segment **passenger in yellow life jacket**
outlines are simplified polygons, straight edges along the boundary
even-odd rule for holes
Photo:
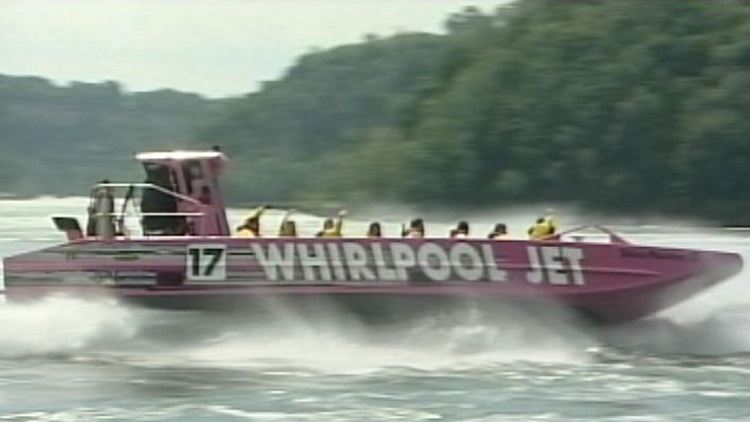
[[[297,237],[296,224],[294,221],[289,220],[290,216],[296,211],[294,210],[288,210],[282,219],[279,229],[279,237]]]
[[[546,220],[549,228],[550,235],[555,235],[557,232],[557,228],[556,224],[554,220],[551,216],[548,216]]]
[[[556,225],[553,218],[551,214],[546,215],[548,216],[538,218],[534,225],[529,228],[527,232],[530,239],[535,240],[541,240],[549,237],[555,234],[556,230]]]
[[[341,210],[336,221],[331,218],[327,218],[324,222],[323,229],[316,234],[316,237],[342,237],[343,218],[346,214],[346,210]]]
[[[237,227],[237,235],[241,237],[260,237],[260,218],[266,209],[264,205],[251,213],[245,220],[243,224]]]

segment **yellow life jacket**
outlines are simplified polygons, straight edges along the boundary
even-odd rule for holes
[[[236,234],[240,237],[253,238],[260,237],[258,233],[253,230],[250,229],[245,227],[245,228],[240,229]]]
[[[554,222],[549,218],[545,218],[545,220],[539,223],[534,224],[528,231],[530,239],[535,240],[539,240],[547,237],[555,233],[555,229]]]
[[[342,237],[341,228],[339,227],[331,228],[322,230],[319,234],[319,237],[326,237],[331,238]]]
[[[342,237],[343,220],[340,216],[334,223],[334,227],[328,228],[324,228],[319,232],[317,233],[316,237],[322,237],[335,238]]]
[[[557,229],[556,224],[552,216],[547,216],[546,218],[545,216],[545,221],[548,227],[548,235],[552,235],[555,234]]]

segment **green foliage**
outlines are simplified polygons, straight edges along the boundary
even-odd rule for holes
[[[748,131],[750,72],[750,6],[739,0],[708,2],[693,0],[648,1],[642,0],[561,2],[556,0],[525,0],[498,8],[489,15],[471,7],[446,19],[446,36],[405,35],[337,48],[303,57],[283,79],[235,103],[229,115],[203,130],[202,139],[230,139],[231,152],[243,160],[244,177],[232,192],[238,196],[367,200],[393,199],[411,202],[475,205],[547,201],[570,201],[622,212],[663,211],[747,222],[744,216],[750,202],[744,194],[744,182],[750,177]]]
[[[188,141],[193,125],[209,119],[222,102],[210,102],[196,95],[166,90],[142,93],[124,93],[116,82],[107,82],[99,84],[73,83],[66,87],[56,86],[41,78],[0,76],[0,138],[3,142],[0,157],[0,192],[10,192],[20,195],[37,195],[42,194],[75,195],[86,194],[92,184],[101,179],[122,180],[143,177],[132,159],[134,153],[145,150],[182,147],[189,145]]]
[[[70,163],[81,163],[89,182],[93,173],[108,177],[135,150],[179,146],[193,124],[192,147],[220,144],[233,160],[227,190],[233,201],[248,202],[310,200],[367,201],[394,200],[420,204],[487,205],[547,201],[577,202],[591,208],[624,212],[665,212],[717,218],[724,221],[750,223],[744,213],[750,206],[744,187],[749,175],[750,96],[750,6],[740,0],[635,0],[562,2],[558,0],[526,0],[504,5],[487,14],[471,7],[446,19],[446,35],[402,34],[390,38],[366,37],[364,42],[306,54],[281,78],[244,97],[210,103],[196,96],[167,91],[125,95],[115,83],[74,85],[62,89],[35,78],[0,78],[0,128],[6,148],[0,163],[2,185],[40,190],[38,180],[17,176],[30,167],[49,176],[55,192],[67,193],[62,183],[77,187],[85,173]],[[55,151],[53,158],[35,159],[41,149]],[[62,167],[75,176],[59,178]]]
[[[383,161],[404,159],[390,155],[401,149],[402,132],[420,121],[420,102],[445,85],[447,56],[451,47],[437,35],[407,34],[384,40],[371,38],[364,44],[344,46],[302,57],[281,81],[269,83],[261,90],[231,104],[222,118],[202,129],[198,136],[199,143],[206,146],[220,140],[222,147],[236,160],[232,172],[241,176],[229,179],[228,193],[236,199],[257,201],[337,197],[357,191],[370,192],[370,187],[349,180],[360,180],[358,172],[362,171],[364,180],[370,180],[373,174],[380,173]],[[385,152],[379,144],[394,142]],[[378,133],[378,128],[387,128],[386,132]],[[383,136],[396,138],[384,140]]]

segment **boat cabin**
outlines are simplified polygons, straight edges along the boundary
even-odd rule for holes
[[[130,220],[136,216],[143,236],[229,236],[230,232],[225,210],[225,205],[218,179],[228,161],[221,151],[173,151],[139,153],[134,158],[144,166],[145,180],[141,183],[111,183],[105,180],[95,185],[91,192],[87,226],[85,235],[106,238],[132,235],[134,231]],[[85,237],[76,220],[68,217],[54,217],[54,222],[59,229],[65,232],[70,240]]]

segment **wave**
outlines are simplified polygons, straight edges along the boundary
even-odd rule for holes
[[[700,356],[722,356],[750,353],[750,303],[745,305],[731,304],[724,307],[715,308],[699,318],[684,320],[678,318],[665,316],[643,320],[621,326],[597,331],[599,341],[607,345],[632,352],[665,355]]]
[[[332,311],[326,316],[313,319],[287,317],[282,320],[237,324],[200,345],[183,349],[178,354],[185,364],[234,367],[263,365],[272,362],[284,366],[311,368],[318,372],[355,372],[398,367],[425,370],[440,368],[464,369],[510,361],[577,363],[587,360],[586,348],[593,344],[577,327],[560,322],[541,321],[518,312],[501,312],[503,319],[498,319],[499,314],[488,315],[476,309],[469,309],[383,326],[364,325],[343,312]]]
[[[39,302],[27,304],[0,303],[0,357],[5,358],[34,357],[77,353],[88,350],[103,342],[123,341],[133,337],[136,333],[137,324],[134,320],[134,314],[113,300],[88,301],[60,296],[53,296]]]
[[[605,359],[611,350],[615,353],[721,357],[750,352],[750,289],[744,272],[732,280],[678,307],[651,318],[615,327],[594,327],[581,322],[562,309],[548,308],[543,310],[504,306],[498,309],[475,308],[470,303],[459,309],[376,327],[329,303],[320,303],[317,309],[297,309],[269,302],[267,315],[228,315],[135,309],[109,299],[92,301],[60,296],[25,304],[0,304],[0,359],[18,359],[38,357],[92,359],[146,366],[203,366],[225,368],[265,366],[303,368],[307,371],[333,372],[366,371],[397,367],[425,370],[436,368],[462,369],[514,362],[576,364]]]
[[[65,297],[51,297],[36,304],[0,304],[0,358],[9,359],[38,357],[96,359],[112,360],[112,356],[133,365],[235,367],[273,365],[300,367],[322,372],[354,371],[401,367],[424,369],[443,367],[461,368],[515,360],[566,362],[580,362],[586,359],[585,349],[592,344],[583,332],[559,319],[540,320],[521,311],[508,309],[490,314],[470,308],[395,324],[376,326],[363,323],[345,311],[331,308],[313,315],[279,307],[272,315],[261,318],[238,315],[223,315],[183,312],[149,311],[128,308],[112,300],[89,301]]]

